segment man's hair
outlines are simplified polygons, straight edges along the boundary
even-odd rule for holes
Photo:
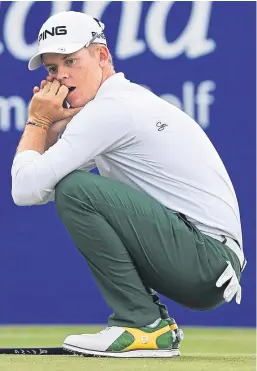
[[[96,50],[100,48],[98,47],[100,47],[104,44],[98,43],[94,43],[92,44],[88,47],[89,53],[93,56]],[[112,66],[113,68],[114,66],[112,56],[109,50],[109,57],[108,61]]]

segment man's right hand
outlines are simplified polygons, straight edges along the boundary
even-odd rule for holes
[[[63,133],[68,123],[71,121],[72,117],[70,117],[54,122],[48,130],[49,137],[54,137],[56,133],[57,138],[59,134]],[[34,94],[38,92],[42,89],[43,89],[47,82],[53,82],[53,78],[50,76],[48,76],[46,80],[42,80],[40,86],[41,87],[36,86],[33,88],[33,92]]]
[[[69,92],[67,85],[62,85],[58,80],[47,77],[47,81],[43,80],[40,88],[36,86],[33,90],[34,91],[34,95],[29,105],[29,121],[42,124],[47,131],[54,122],[67,118],[71,118],[77,114],[83,107],[69,108],[64,107],[63,103]]]
[[[45,151],[47,150],[56,143],[58,139],[60,134],[61,134],[65,131],[67,124],[71,121],[72,117],[70,117],[55,122],[50,126],[48,130],[46,144]],[[34,94],[38,92],[42,89],[43,89],[47,82],[52,82],[53,78],[49,76],[48,75],[47,80],[42,80],[39,88],[37,86],[33,88],[33,92]]]

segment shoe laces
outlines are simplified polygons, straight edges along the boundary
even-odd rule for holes
[[[109,326],[105,328],[98,333],[99,335],[106,332],[110,330],[112,328]]]

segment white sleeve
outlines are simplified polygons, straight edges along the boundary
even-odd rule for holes
[[[96,156],[112,151],[125,144],[132,134],[130,134],[129,125],[131,121],[122,107],[121,103],[113,99],[102,98],[94,100],[89,103],[71,120],[61,138],[51,147],[46,152],[42,154],[32,150],[23,151],[15,156],[12,167],[12,195],[14,202],[18,205],[29,205],[46,203],[52,198],[54,189],[57,183],[65,176],[73,171],[81,168],[89,170],[96,166],[94,160]]]

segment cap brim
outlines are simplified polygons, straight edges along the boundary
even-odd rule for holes
[[[74,53],[75,52],[81,49],[86,45],[84,44],[78,43],[74,43],[72,44],[63,46],[59,45],[49,46],[46,48],[41,50],[37,53],[29,60],[28,67],[29,70],[34,70],[41,66],[43,64],[42,59],[42,54],[49,53],[68,54]]]

